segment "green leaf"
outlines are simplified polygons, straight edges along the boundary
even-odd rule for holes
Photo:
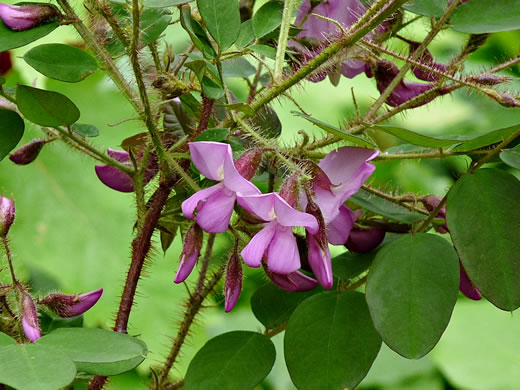
[[[37,344],[28,344],[24,345],[11,345],[0,348],[0,383],[2,383],[20,390],[54,390],[59,389],[69,384],[74,380],[76,373],[76,368],[74,364],[66,354],[53,348]]]
[[[79,82],[97,70],[97,64],[96,60],[84,51],[68,45],[60,44],[44,44],[33,48],[26,53],[23,58],[33,68],[47,77],[66,82]]]
[[[517,205],[520,198],[520,182],[512,175],[499,169],[480,169],[472,174],[466,174],[454,184],[448,195],[447,208],[447,222],[453,242],[470,279],[483,295],[493,304],[503,310],[512,311],[520,306],[520,248],[518,237],[520,216],[520,209]]]
[[[255,38],[260,38],[275,30],[282,23],[283,5],[278,2],[268,2],[258,9],[254,15],[252,25]]]
[[[239,49],[243,49],[255,39],[253,30],[252,19],[249,19],[241,24],[239,35],[235,43],[235,44]]]
[[[224,89],[210,78],[206,76],[203,76],[201,84],[203,93],[210,99],[217,100],[223,97],[225,93]]]
[[[403,8],[411,12],[421,15],[435,17],[440,17],[444,14],[448,1],[449,0],[411,0],[404,5]]]
[[[256,73],[255,67],[248,61],[242,57],[237,57],[222,62],[222,72],[224,77],[235,77],[246,78]]]
[[[216,390],[245,390],[252,389],[262,381],[271,370],[275,360],[276,352],[273,344],[270,339],[260,333],[245,331],[235,331],[220,335],[208,341],[197,353],[189,365],[184,384],[185,388],[191,390],[207,389]]]
[[[189,115],[180,100],[181,99],[174,99],[169,102],[165,104],[163,109],[164,111],[163,126],[165,131],[174,134],[180,138],[181,137],[191,134],[195,127],[195,123]]]
[[[369,141],[358,136],[346,133],[342,130],[330,125],[303,113],[296,111],[291,111],[292,114],[298,116],[307,120],[318,127],[322,129],[328,133],[339,137],[355,145],[371,148],[377,148],[377,145]]]
[[[249,47],[251,50],[260,55],[263,55],[269,58],[274,60],[276,57],[276,49],[270,46],[259,44],[254,44]]]
[[[494,130],[490,132],[480,136],[474,137],[470,139],[465,141],[460,145],[452,149],[453,151],[458,152],[465,152],[478,149],[501,142],[508,137],[515,133],[519,129],[520,125],[517,125],[506,128]]]
[[[0,20],[0,52],[24,46],[47,35],[59,26],[59,22],[52,22],[24,31],[14,31],[10,29]]]
[[[76,327],[81,328],[83,325],[83,316],[78,316],[70,318],[63,318],[55,316],[50,314],[45,311],[39,311],[39,320],[41,329],[44,334],[47,334],[56,329],[61,328],[65,328]]]
[[[392,126],[372,125],[370,128],[379,130],[392,135],[411,144],[419,146],[427,147],[432,148],[441,148],[451,146],[457,144],[459,144],[463,141],[454,139],[441,139],[423,135],[413,131],[402,128]]]
[[[194,1],[195,0],[145,0],[144,2],[144,6],[150,8],[164,8],[171,7],[187,3]]]
[[[500,158],[503,162],[512,167],[518,169],[520,169],[520,147],[516,146],[518,147],[516,147],[512,149],[507,149],[503,150],[500,154]]]
[[[82,136],[87,137],[96,137],[100,134],[98,128],[93,125],[88,124],[84,124],[74,123],[71,127],[73,131]]]
[[[17,103],[19,109],[25,117],[32,122],[42,126],[49,126],[54,127],[64,125],[71,125],[79,119],[80,113],[78,109],[69,98],[59,93],[35,88],[22,85],[18,85],[16,95]]]
[[[219,46],[222,51],[226,50],[235,42],[238,37],[240,29],[240,14],[238,1],[234,0],[197,0],[198,8],[206,27]]]
[[[418,233],[403,236],[382,247],[376,256],[368,275],[366,290],[367,302],[376,328],[388,346],[404,357],[416,359],[425,355],[435,346],[447,326],[458,295],[459,279],[459,267],[457,255],[451,244],[443,238],[432,234]]]
[[[516,30],[520,28],[520,0],[499,0],[495,1],[479,0],[471,0],[457,7],[451,18],[451,24],[453,29],[460,32],[476,34]]]
[[[198,136],[195,140],[196,141],[211,141],[218,142],[222,141],[227,138],[230,132],[231,131],[227,128],[212,128],[214,129],[210,129],[206,130]]]
[[[182,27],[188,32],[193,43],[197,48],[201,51],[205,58],[210,59],[214,58],[216,54],[206,34],[199,23],[192,18],[191,13],[191,8],[187,5],[181,8],[180,18]]]
[[[271,106],[265,105],[257,111],[251,119],[252,125],[261,129],[262,135],[268,138],[276,138],[280,136],[282,131],[282,124],[275,110]]]
[[[0,161],[12,151],[18,144],[24,133],[25,125],[23,120],[15,111],[4,109],[0,109]]]
[[[486,389],[517,390],[520,382],[520,372],[518,368],[520,360],[520,339],[517,334],[520,327],[520,317],[515,313],[511,314],[497,310],[486,302],[479,303],[471,301],[459,301],[455,308],[450,324],[439,343],[430,355],[438,368],[453,387],[457,389]]]
[[[273,329],[285,323],[299,304],[307,298],[315,294],[315,291],[299,292],[288,292],[279,288],[271,283],[269,283],[255,290],[251,298],[251,309],[256,318],[268,329]]]
[[[0,332],[0,348],[5,346],[12,345],[16,344],[16,341],[6,334]]]
[[[145,47],[157,40],[164,31],[169,25],[172,18],[170,12],[166,10],[149,8],[145,8],[141,15],[141,28],[140,47]]]
[[[376,357],[381,346],[381,339],[374,328],[363,294],[349,291],[338,294],[335,290],[318,294],[306,300],[296,308],[290,319],[285,333],[284,344],[285,359],[292,381],[299,390],[332,389],[354,388],[366,375]]]
[[[342,280],[350,280],[356,277],[368,269],[372,263],[377,251],[373,251],[368,253],[358,254],[350,252],[345,252],[332,258],[333,275]]]
[[[389,201],[383,198],[369,192],[363,189],[361,189],[349,198],[350,201],[374,213],[399,222],[410,224],[425,219],[427,216],[410,210],[405,207]]]
[[[76,364],[78,370],[97,375],[117,375],[130,370],[134,368],[143,361],[147,353],[146,345],[141,341],[126,334],[100,329],[76,328],[60,328],[39,339],[37,343],[55,348],[67,354]]]

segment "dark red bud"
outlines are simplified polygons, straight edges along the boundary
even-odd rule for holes
[[[280,197],[286,201],[292,208],[297,208],[300,190],[298,176],[293,174],[292,176],[288,177],[284,183],[279,193]]]
[[[235,166],[237,170],[245,179],[250,180],[253,178],[261,162],[262,158],[263,150],[261,149],[251,149],[240,156],[235,163]]]
[[[474,76],[472,76],[468,77],[468,81],[470,81],[478,83],[483,85],[487,85],[491,86],[499,84],[506,82],[511,81],[510,77],[503,76],[495,74],[483,73],[485,74],[481,74]]]
[[[36,139],[21,147],[11,154],[10,153],[9,159],[14,163],[18,165],[26,165],[32,163],[38,156],[43,147],[46,143],[46,141],[40,139]]]
[[[12,67],[12,65],[11,56],[9,51],[3,51],[5,52],[0,52],[0,76],[2,76],[6,74]]]
[[[0,236],[6,237],[9,231],[9,230],[13,223],[15,218],[15,206],[14,201],[8,198],[0,196]]]
[[[315,162],[309,161],[306,166],[310,169],[310,173],[312,177],[311,183],[313,188],[318,187],[325,190],[330,192],[333,185],[329,178],[326,174]]]
[[[351,252],[360,253],[364,253],[369,252],[378,247],[384,239],[386,233],[384,229],[378,228],[362,229],[354,227],[350,233],[345,245]]]
[[[228,262],[226,270],[225,291],[225,312],[231,311],[237,302],[240,296],[242,288],[242,283],[243,275],[241,262],[238,254],[235,250]]]

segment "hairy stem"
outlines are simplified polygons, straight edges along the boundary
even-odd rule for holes
[[[6,255],[9,268],[11,276],[13,286],[17,285],[17,281],[12,261],[12,255],[9,246],[8,238],[6,236],[2,236],[2,242]]]
[[[298,2],[297,0],[285,0],[284,7],[277,48],[275,60],[274,75],[274,83],[277,84],[282,80],[283,68],[285,61],[285,56],[287,47],[289,31],[294,10]]]

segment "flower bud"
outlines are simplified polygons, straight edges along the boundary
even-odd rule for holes
[[[266,274],[275,285],[284,290],[289,292],[293,292],[308,291],[313,289],[319,284],[316,280],[298,271],[293,272],[289,274],[278,274],[268,270],[265,266],[264,266]]]
[[[235,247],[234,251],[228,262],[226,271],[225,290],[225,312],[228,312],[232,310],[239,298],[241,293],[243,275],[241,263],[237,252]]]
[[[0,18],[7,27],[15,31],[23,31],[57,20],[61,15],[57,8],[50,4],[32,4],[19,6],[0,3]]]
[[[39,323],[38,318],[36,307],[32,298],[19,284],[19,288],[21,293],[21,309],[20,314],[22,322],[22,327],[25,335],[31,342],[35,342],[37,340],[41,337],[41,331]]]
[[[484,90],[488,97],[489,97],[496,101],[500,104],[505,107],[511,108],[520,107],[520,101],[519,101],[514,97],[506,93],[502,92],[498,92],[492,89],[486,89],[488,88],[484,89]]]
[[[460,277],[459,290],[468,298],[474,300],[480,300],[482,297],[478,289],[473,285],[466,272],[461,262],[460,264]]]
[[[317,219],[319,227],[317,234],[312,234],[306,229],[306,235],[308,246],[308,254],[307,256],[308,262],[314,274],[322,286],[326,289],[331,289],[333,284],[332,268],[330,251],[328,245],[328,241],[325,223],[321,211],[316,203],[309,197],[305,212],[312,215]]]
[[[243,176],[246,180],[251,180],[260,164],[262,159],[263,149],[252,149],[247,151],[240,156],[235,163],[235,167],[242,177]]]
[[[440,197],[433,195],[429,195],[420,199],[427,211],[431,212],[435,209],[442,199]],[[449,232],[447,225],[444,223],[443,225],[434,227],[437,232],[444,234]],[[442,219],[446,219],[446,204],[440,210],[436,217]]]
[[[468,77],[468,81],[479,83],[479,84],[491,86],[511,81],[512,80],[510,77],[489,73],[483,73],[485,74],[480,74],[473,76]]]
[[[310,173],[312,177],[311,183],[313,188],[317,187],[325,190],[331,192],[333,184],[327,175],[316,163],[310,161],[307,163],[307,167],[310,168]]]
[[[292,208],[297,208],[299,196],[299,192],[298,175],[293,175],[286,179],[286,180],[279,192],[280,197],[286,201]]]
[[[203,231],[197,224],[193,224],[187,232],[185,237],[183,250],[180,257],[178,270],[174,280],[175,283],[181,283],[190,275],[200,255],[203,241]]]
[[[59,316],[64,318],[68,318],[78,316],[84,313],[97,303],[103,293],[103,289],[99,289],[88,293],[73,295],[67,295],[60,293],[54,293],[47,296],[38,302],[40,304],[46,305],[48,308]]]
[[[11,56],[9,51],[3,51],[5,52],[0,52],[0,76],[2,76],[6,74],[12,67],[12,65]]]
[[[378,228],[362,229],[354,227],[351,231],[345,245],[351,252],[360,253],[364,253],[369,252],[378,247],[384,239],[386,233],[384,229]]]
[[[26,165],[32,163],[38,156],[43,147],[46,143],[46,141],[39,139],[35,139],[27,144],[21,147],[14,152],[10,154],[9,159],[14,163],[18,165]]]
[[[4,237],[7,236],[9,230],[14,221],[15,215],[15,208],[14,201],[6,197],[0,196],[0,236]]]

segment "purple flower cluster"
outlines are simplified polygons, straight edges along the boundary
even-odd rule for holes
[[[376,168],[368,162],[378,156],[378,151],[354,147],[343,147],[328,154],[317,166],[315,171],[319,172],[307,185],[307,191],[300,190],[294,176],[290,177],[280,192],[264,194],[250,181],[260,161],[257,153],[247,152],[249,164],[241,158],[234,164],[231,148],[228,144],[213,142],[191,142],[189,146],[192,162],[204,176],[219,183],[199,191],[182,203],[183,216],[195,220],[200,228],[209,233],[227,232],[236,202],[247,216],[244,220],[255,220],[260,228],[240,253],[245,263],[251,267],[263,266],[270,279],[280,287],[289,291],[301,291],[311,289],[317,285],[317,281],[299,271],[302,266],[299,250],[293,228],[302,228],[306,231],[309,264],[315,276],[324,288],[331,289],[333,283],[331,260],[328,244],[342,245],[346,242],[356,217],[343,203],[356,192]],[[175,282],[180,283],[189,275],[199,255],[202,242],[199,234],[190,234],[192,227],[186,237],[185,244]],[[226,281],[226,311],[230,310],[238,298],[242,274],[237,263],[236,248],[233,257],[233,265],[228,265],[228,277]],[[297,210],[298,203],[306,212]],[[240,279],[240,283],[229,278]],[[228,301],[228,297],[233,300],[232,305]]]

